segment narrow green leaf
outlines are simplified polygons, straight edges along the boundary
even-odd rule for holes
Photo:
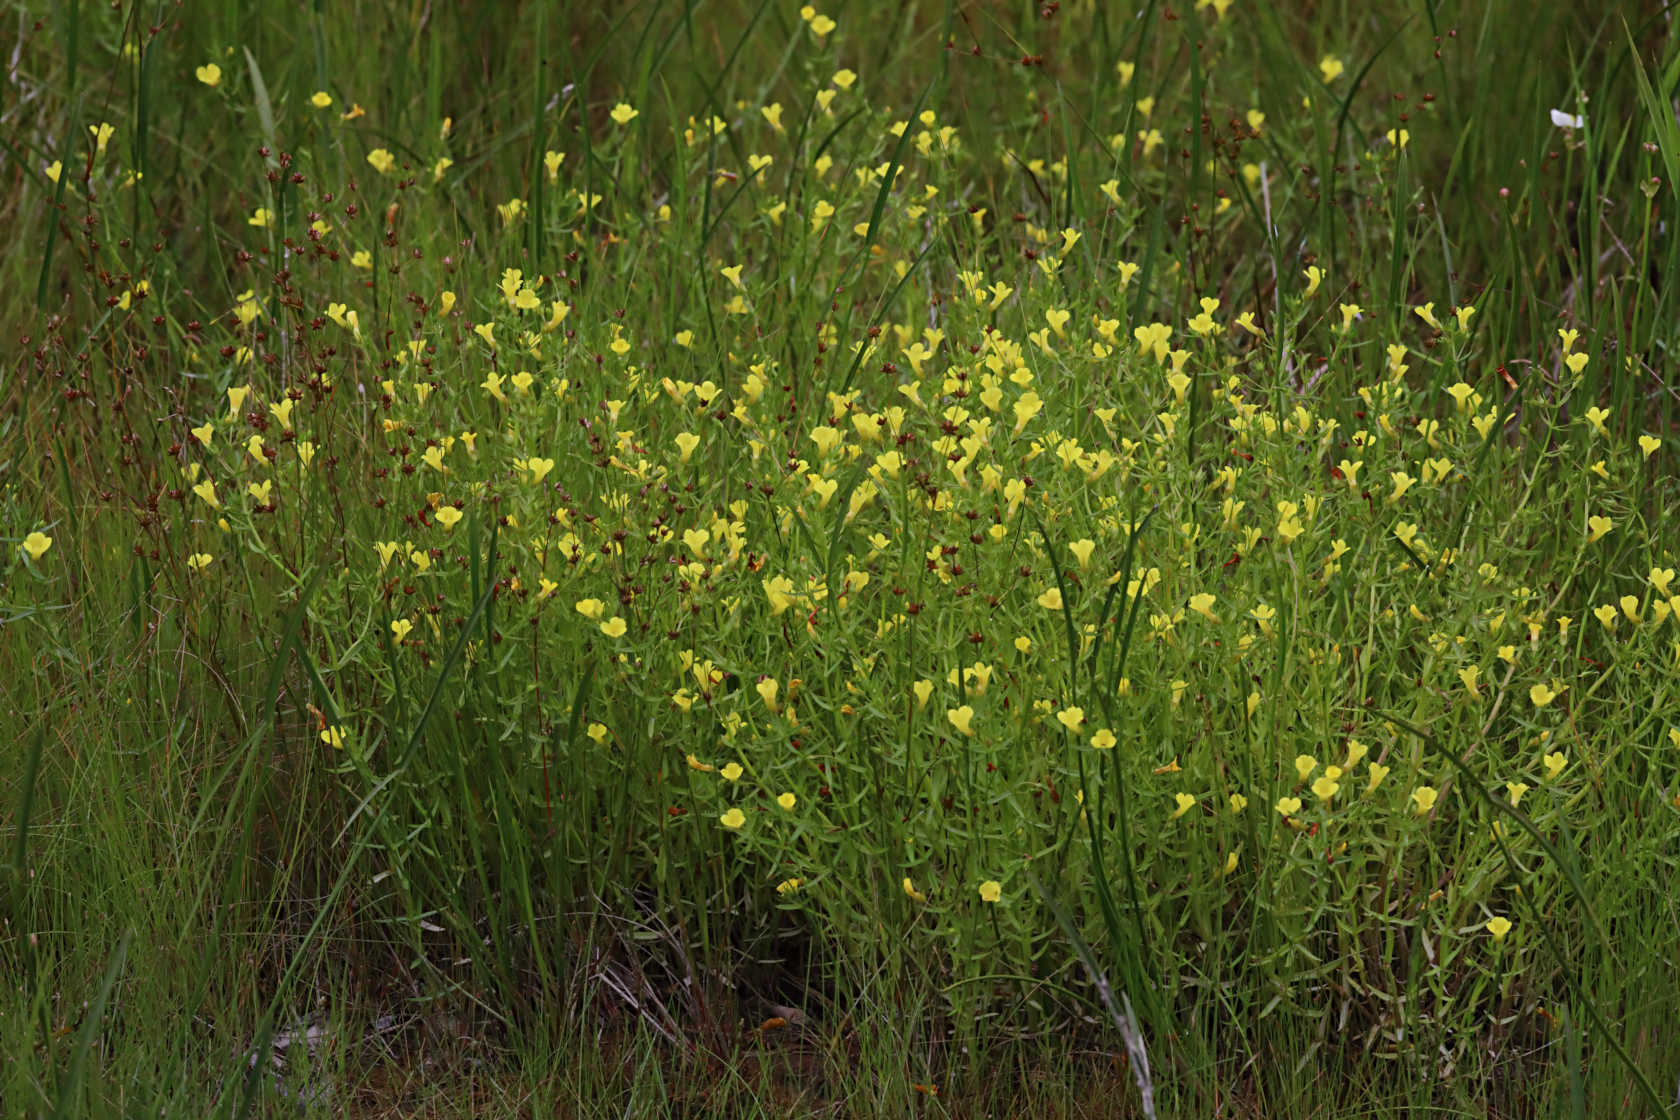
[[[59,1084],[58,1100],[53,1114],[56,1119],[83,1115],[82,1086],[88,1056],[104,1022],[105,1012],[111,995],[122,972],[134,930],[130,927],[123,933],[111,958],[100,986],[92,1002],[87,1006],[68,1066]]]
[[[272,104],[260,69],[252,52],[247,46],[244,51],[252,84],[254,99],[265,144],[270,152],[270,160],[274,160],[278,151],[276,127]]]

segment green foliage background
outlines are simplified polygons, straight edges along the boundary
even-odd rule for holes
[[[345,1045],[318,1059],[342,1087],[400,1068],[414,1080],[367,1100],[409,1108],[438,1053],[461,1082],[584,1112],[667,1076],[642,1104],[774,1110],[833,1100],[859,1114],[1077,1098],[1120,1032],[1098,988],[1130,998],[1164,1111],[1609,1110],[1673,1076],[1680,715],[1675,697],[1673,315],[1677,57],[1655,5],[864,4],[306,5],[227,3],[11,6],[18,39],[2,102],[0,320],[16,343],[0,377],[0,671],[19,745],[0,774],[11,844],[1,956],[20,998],[0,1029],[5,1098],[31,1112],[234,1111],[273,1089],[240,1077],[253,1041],[312,1012],[355,1039],[394,1015],[400,1046]],[[792,1008],[803,1049],[766,1048],[759,1021]]]

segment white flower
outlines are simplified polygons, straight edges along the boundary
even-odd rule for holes
[[[1578,129],[1584,127],[1585,121],[1584,116],[1572,115],[1557,109],[1551,109],[1550,118],[1553,125],[1557,127],[1569,129]]]

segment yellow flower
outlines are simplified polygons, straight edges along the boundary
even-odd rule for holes
[[[1391,767],[1376,763],[1372,763],[1368,769],[1368,777],[1367,792],[1373,792],[1381,783],[1390,771]]]
[[[1105,750],[1111,749],[1115,746],[1117,741],[1116,737],[1109,728],[1100,728],[1091,735],[1089,742],[1094,749]]]
[[[1412,791],[1411,799],[1415,804],[1415,810],[1417,814],[1422,815],[1428,813],[1434,806],[1438,797],[1438,792],[1435,788],[1428,786],[1419,786]]]
[[[266,208],[259,207],[254,210],[251,217],[246,220],[248,225],[257,228],[268,228],[272,223],[274,214]]]
[[[604,743],[610,732],[606,726],[597,722],[591,722],[585,732],[591,740],[598,744]]]
[[[1317,760],[1312,756],[1303,754],[1296,757],[1294,764],[1298,777],[1298,781],[1305,781],[1308,776],[1317,766]]]
[[[194,553],[188,557],[186,563],[195,573],[201,573],[213,562],[214,558],[210,553]]]
[[[1187,325],[1191,332],[1199,336],[1205,337],[1219,332],[1219,327],[1208,310],[1204,310],[1187,320]],[[1203,300],[1204,304],[1211,302],[1217,304],[1217,300]]]
[[[1248,803],[1248,798],[1242,794],[1238,793],[1232,793],[1229,797],[1229,803],[1231,811],[1235,814],[1240,814],[1245,810]]]
[[[1325,274],[1319,266],[1314,265],[1304,270],[1303,275],[1308,280],[1308,286],[1304,294],[1307,299],[1313,296],[1318,289]]]
[[[611,110],[610,116],[614,123],[622,126],[627,124],[639,115],[638,111],[626,103],[620,102]]]
[[[834,20],[827,16],[820,14],[811,19],[810,26],[813,34],[819,38],[825,37],[834,30],[837,25]]]
[[[730,782],[735,782],[743,775],[743,769],[739,763],[735,762],[730,762],[723,767],[718,772],[721,778]]]
[[[681,432],[674,437],[674,442],[679,450],[680,461],[684,463],[688,462],[700,443],[700,437],[690,432]]]
[[[744,813],[737,807],[728,810],[719,816],[719,821],[724,827],[732,831],[738,830],[747,822]]]
[[[1567,765],[1567,758],[1560,752],[1550,752],[1543,757],[1543,764],[1546,771],[1546,777],[1548,781],[1555,781]]]
[[[779,693],[779,683],[774,677],[768,677],[756,683],[755,690],[762,699],[767,709],[774,713],[780,710],[777,702]]]
[[[1036,601],[1039,606],[1051,610],[1060,610],[1063,606],[1062,594],[1059,588],[1050,588],[1037,597]]]
[[[1313,782],[1312,789],[1314,795],[1321,801],[1327,802],[1333,798],[1340,789],[1339,783],[1326,774]]]
[[[1512,923],[1506,918],[1502,916],[1495,916],[1488,921],[1485,927],[1496,943],[1502,941],[1512,928]]]
[[[823,458],[829,457],[840,445],[843,441],[843,434],[837,429],[827,425],[822,425],[813,429],[809,434],[810,440],[816,445],[819,455]]]
[[[395,165],[395,159],[389,151],[383,148],[375,148],[367,154],[367,162],[382,174],[388,174]]]
[[[1531,701],[1535,707],[1540,708],[1546,706],[1555,698],[1556,694],[1545,683],[1537,683],[1531,687],[1529,694]]]
[[[785,811],[792,811],[797,803],[796,795],[791,792],[784,792],[777,797],[777,804]]]
[[[599,620],[604,614],[604,605],[601,600],[594,598],[587,598],[578,601],[575,605],[575,609],[586,618],[592,620]]]
[[[196,68],[195,73],[198,80],[207,86],[212,87],[219,85],[222,77],[222,69],[213,62]]]
[[[1169,819],[1178,819],[1196,805],[1196,797],[1186,792],[1180,792],[1175,795],[1176,806]]]
[[[1276,812],[1285,817],[1291,816],[1301,811],[1302,803],[1299,798],[1291,797],[1285,797],[1278,800],[1275,806]]]
[[[785,576],[776,576],[761,581],[773,615],[778,616],[794,604],[792,580]]]
[[[1056,718],[1069,732],[1077,734],[1079,726],[1084,722],[1085,715],[1082,708],[1075,706],[1065,708],[1056,714]]]
[[[1012,408],[1016,421],[1014,428],[1015,433],[1021,433],[1030,421],[1042,410],[1043,401],[1034,390],[1029,389],[1014,402]]]
[[[921,903],[926,903],[927,899],[923,893],[916,889],[911,878],[907,876],[902,879],[902,888],[907,897],[916,902]]]
[[[22,548],[33,561],[39,561],[52,545],[52,538],[39,531],[32,531],[23,539]]]
[[[787,895],[795,892],[802,886],[804,879],[796,877],[785,880],[777,885],[776,889],[778,894]]]
[[[1671,582],[1675,579],[1676,571],[1672,568],[1664,569],[1653,567],[1648,574],[1648,581],[1658,594],[1666,597],[1670,594],[1669,589]]]
[[[398,644],[402,644],[413,627],[413,623],[407,619],[395,619],[390,624],[394,641]]]
[[[601,623],[599,629],[605,636],[616,639],[624,636],[627,630],[627,625],[623,618],[616,616]]]
[[[1518,806],[1522,798],[1530,788],[1526,783],[1518,782],[1506,783],[1506,787],[1510,802],[1513,807]]]
[[[1212,594],[1203,592],[1190,596],[1188,606],[1190,610],[1203,616],[1210,621],[1218,623],[1219,619],[1212,609],[1217,598]]]
[[[320,740],[335,749],[343,749],[343,739],[340,729],[335,726],[328,726],[321,731]]]
[[[1343,73],[1345,68],[1343,62],[1332,55],[1326,55],[1319,61],[1319,67],[1325,83],[1333,82]]]
[[[1416,479],[1404,471],[1391,471],[1390,475],[1393,486],[1393,491],[1387,499],[1387,504],[1393,504],[1401,500],[1409,489],[1416,483]]]
[[[978,893],[982,901],[991,904],[997,903],[1001,897],[1001,884],[995,880],[987,880],[978,885]]]
[[[974,714],[973,706],[965,704],[947,711],[948,720],[961,734],[971,737],[975,735],[971,725]]]
[[[437,520],[446,530],[450,530],[462,519],[463,515],[461,511],[456,509],[452,506],[445,506],[438,510],[436,516]]]
[[[333,100],[330,94],[324,91],[316,91],[310,99],[311,105],[318,109],[325,109],[331,106]]]

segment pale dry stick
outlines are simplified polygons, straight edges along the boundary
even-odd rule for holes
[[[634,985],[641,993],[640,999],[632,990],[632,981],[611,973],[605,954],[598,950],[593,975],[633,1008],[641,1016],[648,1019],[663,1036],[678,1046],[686,1045],[676,1036],[680,1029],[674,1016],[656,993],[643,967],[633,963]],[[689,1010],[704,1018],[710,1015],[705,995],[700,987],[692,960],[675,931],[651,913],[635,918],[605,913],[608,922],[655,936],[668,945],[680,964],[669,968],[668,974],[690,1002]],[[735,985],[723,971],[709,968],[709,973],[726,987],[733,989]],[[657,1010],[660,1019],[655,1019],[649,1007]]]
[[[647,1001],[658,1012],[657,1016],[650,1012],[647,1006],[631,992],[629,984],[619,978],[604,964],[595,971],[594,978],[616,994],[663,1037],[674,1046],[680,1049],[682,1045],[673,1030],[666,1025],[671,1019],[669,1011],[645,982],[645,978],[640,986]]]
[[[1092,969],[1089,973],[1096,987],[1099,1000],[1120,1032],[1140,1094],[1142,1111],[1147,1120],[1155,1120],[1153,1077],[1150,1070],[1146,1045],[1128,996],[1123,990],[1120,994],[1120,1005],[1116,1007],[1112,989],[1106,975],[1100,970]]]

